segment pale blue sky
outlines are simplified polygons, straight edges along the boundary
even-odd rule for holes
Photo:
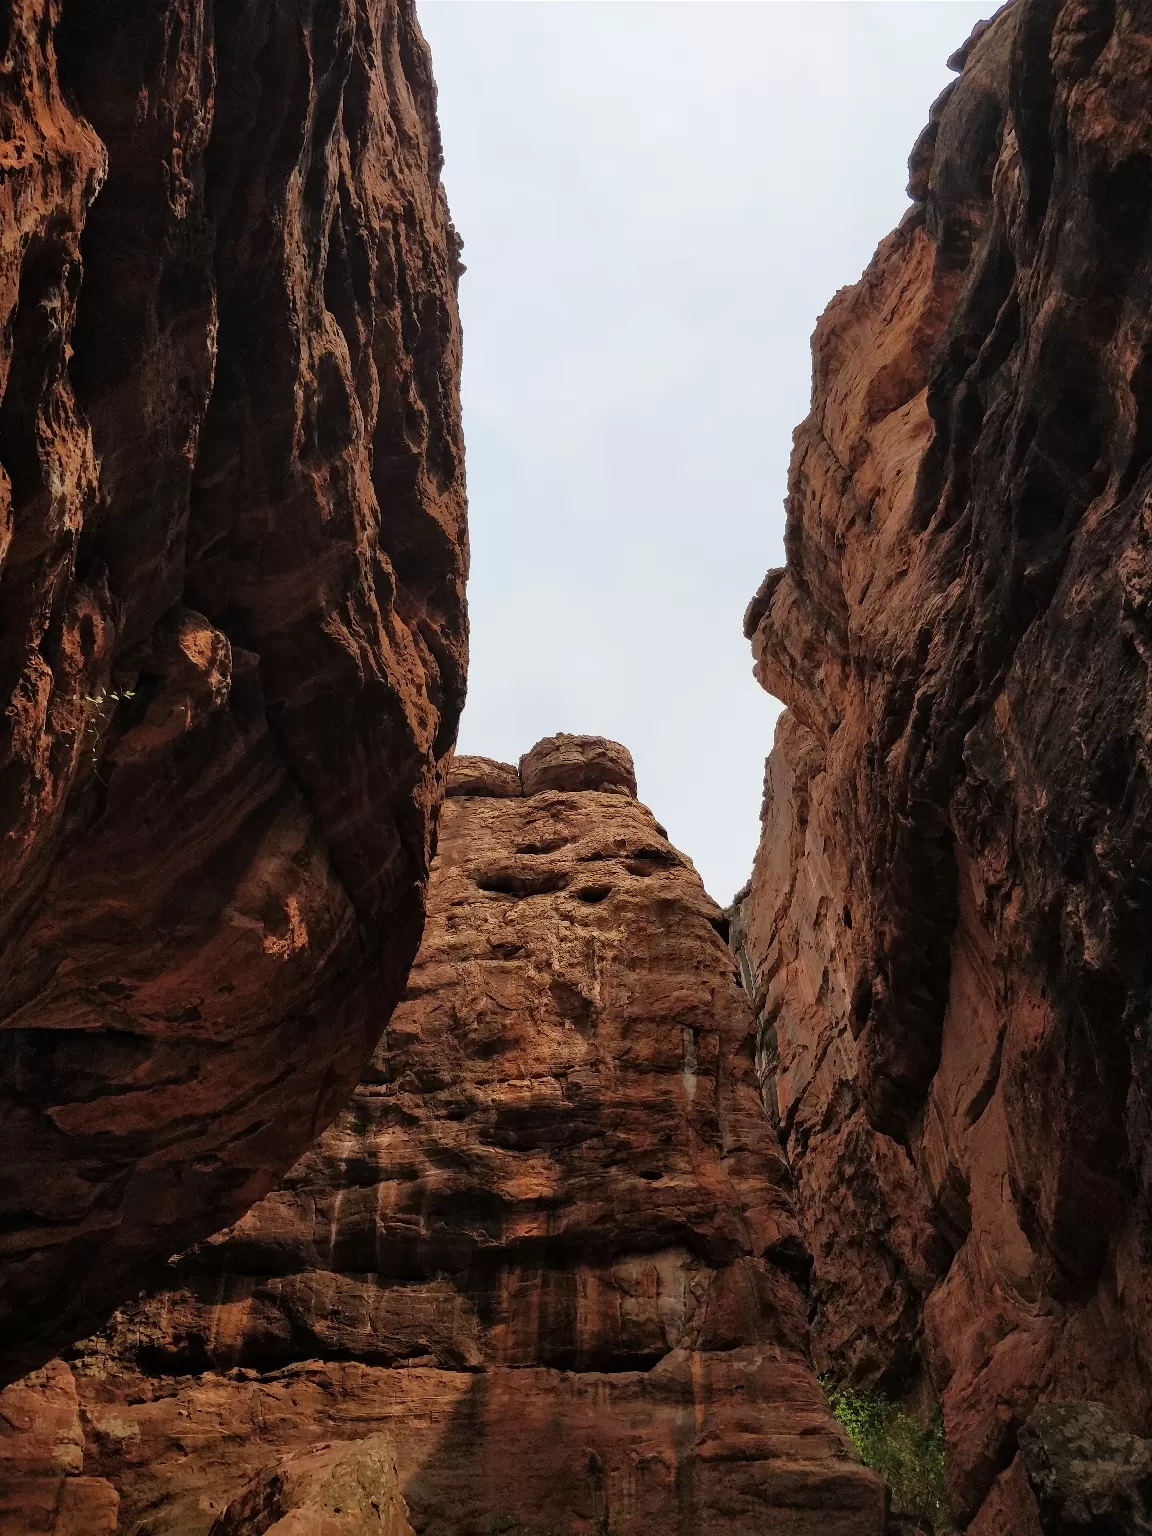
[[[810,386],[809,337],[817,315],[837,288],[858,278],[880,239],[905,211],[906,158],[948,73],[944,60],[995,5],[944,0],[418,0],[439,87],[447,193],[465,245],[461,300],[465,334],[464,413],[472,526],[472,667],[459,749],[514,760],[540,737],[558,730],[604,734],[625,742],[635,755],[640,792],[722,903],[746,880],[756,845],[763,764],[779,707],[754,683],[740,620],[766,568],[782,561],[783,502],[791,431],[806,413]]]

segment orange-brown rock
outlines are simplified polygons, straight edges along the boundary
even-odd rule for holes
[[[817,1366],[910,1392],[925,1378],[943,1398],[956,1517],[979,1536],[1034,1532],[1035,1509],[1016,1456],[1017,1433],[1038,1402],[1100,1400],[1141,1433],[1151,1407],[1149,1091],[1147,927],[1152,916],[1152,806],[1148,778],[1152,565],[1152,97],[1152,7],[1143,0],[1014,0],[953,60],[961,76],[939,101],[911,160],[913,208],[858,284],[837,296],[815,331],[813,410],[797,434],[790,481],[785,570],[770,573],[747,614],[760,681],[787,704],[767,768],[762,845],[736,927],[759,1020],[761,1074],[798,1178],[800,1214],[813,1259]]]
[[[621,790],[614,766],[605,787],[524,795],[454,795],[445,805],[423,944],[409,986],[351,1106],[277,1188],[238,1223],[173,1266],[166,1289],[126,1310],[74,1365],[88,1433],[84,1471],[118,1489],[123,1530],[197,1536],[273,1454],[383,1431],[393,1439],[413,1529],[428,1536],[476,1536],[511,1528],[636,1536],[651,1529],[743,1536],[880,1536],[884,1514],[881,1482],[855,1462],[806,1361],[805,1260],[792,1211],[788,1171],[760,1101],[753,1065],[753,1021],[722,936],[723,917],[645,807]],[[525,760],[625,763],[622,748],[560,740],[541,744]]]
[[[519,772],[525,794],[532,795],[546,789],[563,790],[621,790],[635,798],[637,789],[633,760],[627,749],[604,738],[560,734],[541,741],[520,759]]]
[[[320,1446],[305,1454],[287,1455],[253,1481],[214,1522],[210,1536],[413,1536],[402,1494],[392,1444],[386,1437],[377,1435],[364,1440]]]
[[[0,829],[0,1371],[19,1375],[102,1318],[168,1257],[246,1210],[343,1106],[399,993],[419,940],[433,823],[462,696],[465,546],[456,290],[458,247],[441,188],[433,87],[411,0],[236,0],[11,0],[0,19]]]
[[[119,1495],[108,1481],[84,1474],[85,1438],[75,1380],[69,1367],[57,1359],[0,1393],[0,1531],[6,1536],[113,1536],[118,1528]]]
[[[481,795],[495,797],[519,797],[523,792],[518,770],[515,766],[484,757],[459,754],[453,757],[449,767],[446,793],[450,796]]]

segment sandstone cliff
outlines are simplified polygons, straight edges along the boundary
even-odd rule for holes
[[[411,0],[171,0],[10,0],[0,17],[0,979],[0,1366],[17,1374],[90,1327],[171,1255],[247,1209],[343,1106],[402,986],[419,940],[432,825],[463,692],[465,543],[456,284],[459,250],[440,186],[433,84]]]
[[[456,763],[431,882],[428,927],[407,991],[349,1108],[265,1201],[171,1269],[166,1289],[130,1308],[62,1374],[8,1389],[13,1419],[25,1393],[78,1394],[85,1443],[75,1466],[93,1489],[119,1496],[121,1531],[204,1533],[270,1455],[382,1431],[392,1436],[413,1528],[430,1536],[486,1536],[490,1532],[724,1532],[728,1536],[880,1536],[883,1489],[852,1457],[806,1362],[805,1274],[785,1164],[761,1104],[754,1075],[752,1018],[722,934],[727,927],[693,869],[635,797],[631,760],[621,747],[597,739],[560,737],[539,744],[517,768],[470,758]],[[0,1443],[33,1491],[67,1475],[28,1455],[11,1435]]]
[[[1152,653],[1152,95],[1152,7],[1143,0],[1014,0],[953,59],[961,76],[939,100],[911,161],[913,208],[858,284],[837,296],[815,331],[812,414],[796,433],[783,570],[770,573],[747,614],[760,681],[787,704],[767,768],[762,842],[736,927],[759,1022],[760,1070],[798,1180],[801,1222],[814,1259],[815,1362],[859,1381],[942,1392],[956,1516],[979,1536],[1035,1531],[1035,1512],[1016,1450],[1018,1430],[1038,1401],[1099,1399],[1142,1433],[1152,1401],[1148,1172],[1151,1157],[1148,928],[1152,915],[1149,658]]]

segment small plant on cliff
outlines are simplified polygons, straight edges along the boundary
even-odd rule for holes
[[[90,756],[93,767],[98,766],[98,752],[102,733],[119,703],[135,698],[135,689],[101,689],[94,694],[85,694],[83,700],[83,725],[82,740],[83,746]]]
[[[852,1441],[863,1464],[881,1474],[891,1491],[893,1513],[922,1522],[922,1528],[942,1536],[953,1529],[950,1520],[945,1478],[945,1448],[942,1413],[938,1406],[927,1427],[881,1393],[867,1393],[836,1383],[826,1376],[821,1382],[833,1414]]]

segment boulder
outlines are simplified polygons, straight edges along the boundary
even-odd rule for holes
[[[513,798],[521,796],[523,792],[518,770],[515,766],[482,756],[455,755],[450,764],[446,792],[448,796],[480,796],[498,798]]]
[[[561,734],[543,739],[520,759],[519,770],[525,796],[549,790],[573,791],[594,790],[625,793],[635,798],[637,790],[633,759],[625,747],[601,737]]]

